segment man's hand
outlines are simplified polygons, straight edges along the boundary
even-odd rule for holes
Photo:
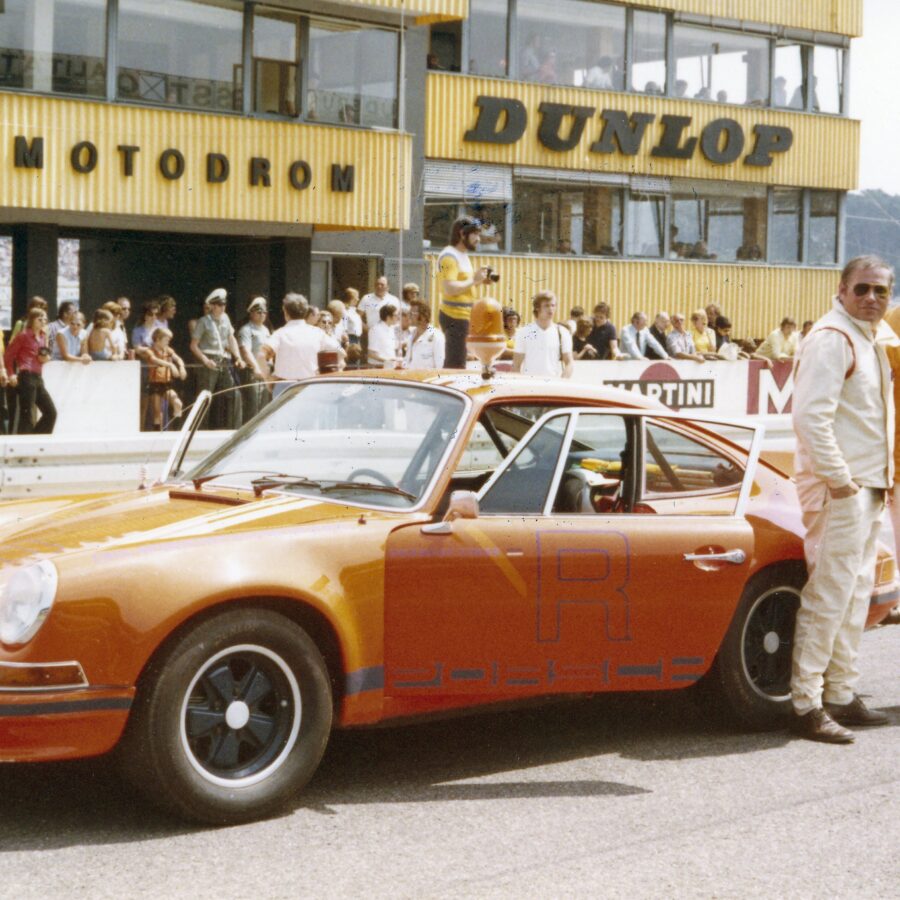
[[[473,276],[473,285],[478,285],[482,284],[488,280],[488,267],[481,267],[476,270]]]
[[[832,499],[842,499],[851,497],[858,493],[860,488],[855,482],[851,481],[849,484],[836,488],[829,488],[829,493]]]

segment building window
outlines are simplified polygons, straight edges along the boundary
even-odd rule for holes
[[[0,6],[0,40],[3,49],[0,55],[0,87],[99,97],[105,97],[106,0],[45,0],[39,3],[34,0],[6,0]]]
[[[425,201],[423,232],[427,246],[434,250],[439,250],[449,243],[452,224],[458,216],[467,215],[480,220],[482,224],[479,252],[486,254],[506,252],[505,226],[507,203],[484,203],[464,204],[453,202]]]
[[[80,239],[62,238],[57,240],[57,304],[66,301],[72,301],[80,306]]]
[[[352,29],[329,25],[318,21],[310,24],[309,39],[309,69],[308,118],[316,121],[340,124],[354,124],[392,128],[397,125],[398,36],[396,32],[378,29]]]
[[[513,248],[515,252],[572,255],[592,255],[617,256],[621,254],[622,230],[622,191],[618,189],[601,186],[571,184],[559,185],[536,182],[516,181],[514,185]]]
[[[258,113],[291,117],[298,117],[300,110],[300,70],[301,22],[300,17],[289,13],[265,10],[256,12],[253,21],[253,110]]]
[[[769,41],[766,37],[674,24],[674,50],[676,65],[676,93],[680,96],[711,101],[763,106],[767,104],[769,92]]]
[[[426,246],[435,252],[447,244],[452,224],[458,215],[469,215],[486,223],[479,252],[618,257],[657,259],[663,258],[726,263],[754,263],[832,265],[837,264],[840,192],[782,188],[770,189],[756,184],[672,179],[670,192],[644,182],[629,189],[608,184],[592,184],[573,175],[568,182],[547,180],[537,173],[512,178],[512,209],[505,200],[466,202],[441,198],[435,185],[423,211]],[[806,233],[810,236],[805,258],[802,250]],[[807,219],[804,213],[804,193],[809,195]]]
[[[433,203],[425,202],[423,229],[424,238],[432,250],[439,250],[448,244],[452,224],[459,214],[459,203]]]
[[[237,3],[222,8],[179,0],[119,0],[118,60],[117,86],[119,99],[170,106],[222,111],[239,111],[242,107],[242,45],[243,13]]]
[[[662,95],[666,88],[666,38],[667,16],[662,13],[636,11],[633,14],[634,25],[633,50],[630,78],[631,91]]]
[[[831,191],[810,191],[810,209],[808,263],[815,265],[832,265],[836,263],[837,257],[838,193]]]
[[[839,114],[842,110],[843,82],[843,70],[844,54],[842,50],[834,47],[816,46],[813,52],[813,111],[832,114]]]
[[[509,74],[522,81],[666,95],[680,98],[765,107],[804,109],[814,74],[818,80],[818,95],[810,104],[813,112],[841,113],[843,109],[843,73],[847,55],[844,47],[810,43],[724,28],[673,22],[667,13],[586,0],[561,0],[550,7],[542,0],[472,0],[466,25],[467,47],[464,60],[462,31],[456,22],[432,25],[428,68],[502,77]],[[672,38],[675,73],[668,73],[668,36]],[[625,45],[631,48],[629,61],[625,59]],[[774,71],[770,87],[773,51]]]
[[[779,40],[776,44],[775,50],[772,107],[799,109],[805,109],[804,85],[806,81],[804,59],[804,48],[800,44]]]
[[[742,187],[737,191],[734,185],[723,187],[706,183],[679,182],[673,196],[673,227],[670,233],[670,257],[727,261],[760,261],[765,258],[766,234],[766,199],[765,188]]]
[[[431,70],[461,72],[461,40],[462,26],[460,22],[446,22],[432,26],[430,37],[430,46],[427,61],[427,67]]]
[[[551,6],[543,0],[518,0],[519,76],[522,80],[622,91],[624,82],[625,7],[580,0],[559,0]]]
[[[798,189],[774,189],[773,194],[771,249],[771,261],[775,263],[798,263],[801,259],[802,225],[802,191]]]
[[[662,195],[637,192],[629,193],[628,203],[626,253],[630,256],[653,258],[662,258],[664,253],[664,230],[666,198]]]
[[[12,266],[13,244],[12,238],[8,236],[0,236],[0,330],[9,330],[12,324],[11,317],[12,293]]]
[[[507,0],[470,0],[468,24],[468,73],[489,76],[506,76],[508,62],[507,43]]]

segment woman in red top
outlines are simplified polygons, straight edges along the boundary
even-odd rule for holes
[[[4,362],[10,385],[18,387],[18,400],[19,414],[17,434],[48,434],[52,432],[56,421],[56,408],[43,382],[42,373],[43,363],[50,359],[47,335],[43,332],[47,325],[47,314],[43,309],[34,308],[28,312],[23,330],[12,340],[5,353]],[[40,417],[36,425],[33,424],[35,407],[40,411]]]

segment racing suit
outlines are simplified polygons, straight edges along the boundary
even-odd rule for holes
[[[872,324],[852,318],[837,298],[832,311],[819,320],[801,344],[794,374],[793,421],[797,437],[796,480],[806,531],[804,546],[809,574],[797,615],[791,683],[792,702],[799,716],[827,702],[841,705],[852,702],[858,677],[857,656],[873,584],[877,542],[887,489],[892,485],[894,420],[889,367],[885,347],[898,339],[883,321],[873,333]],[[853,497],[832,499],[828,489],[846,486],[853,481],[861,488]]]

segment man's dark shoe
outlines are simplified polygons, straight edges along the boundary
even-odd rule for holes
[[[855,738],[853,733],[839,724],[822,708],[816,708],[803,715],[795,714],[794,719],[794,729],[801,737],[811,740],[839,744],[846,744],[854,742]]]
[[[882,625],[900,624],[900,607],[894,607],[881,622]]]
[[[878,710],[870,710],[858,695],[854,695],[854,699],[849,704],[841,705],[829,703],[824,704],[825,709],[834,721],[845,726],[855,726],[868,727],[886,725],[889,720],[886,714]]]

